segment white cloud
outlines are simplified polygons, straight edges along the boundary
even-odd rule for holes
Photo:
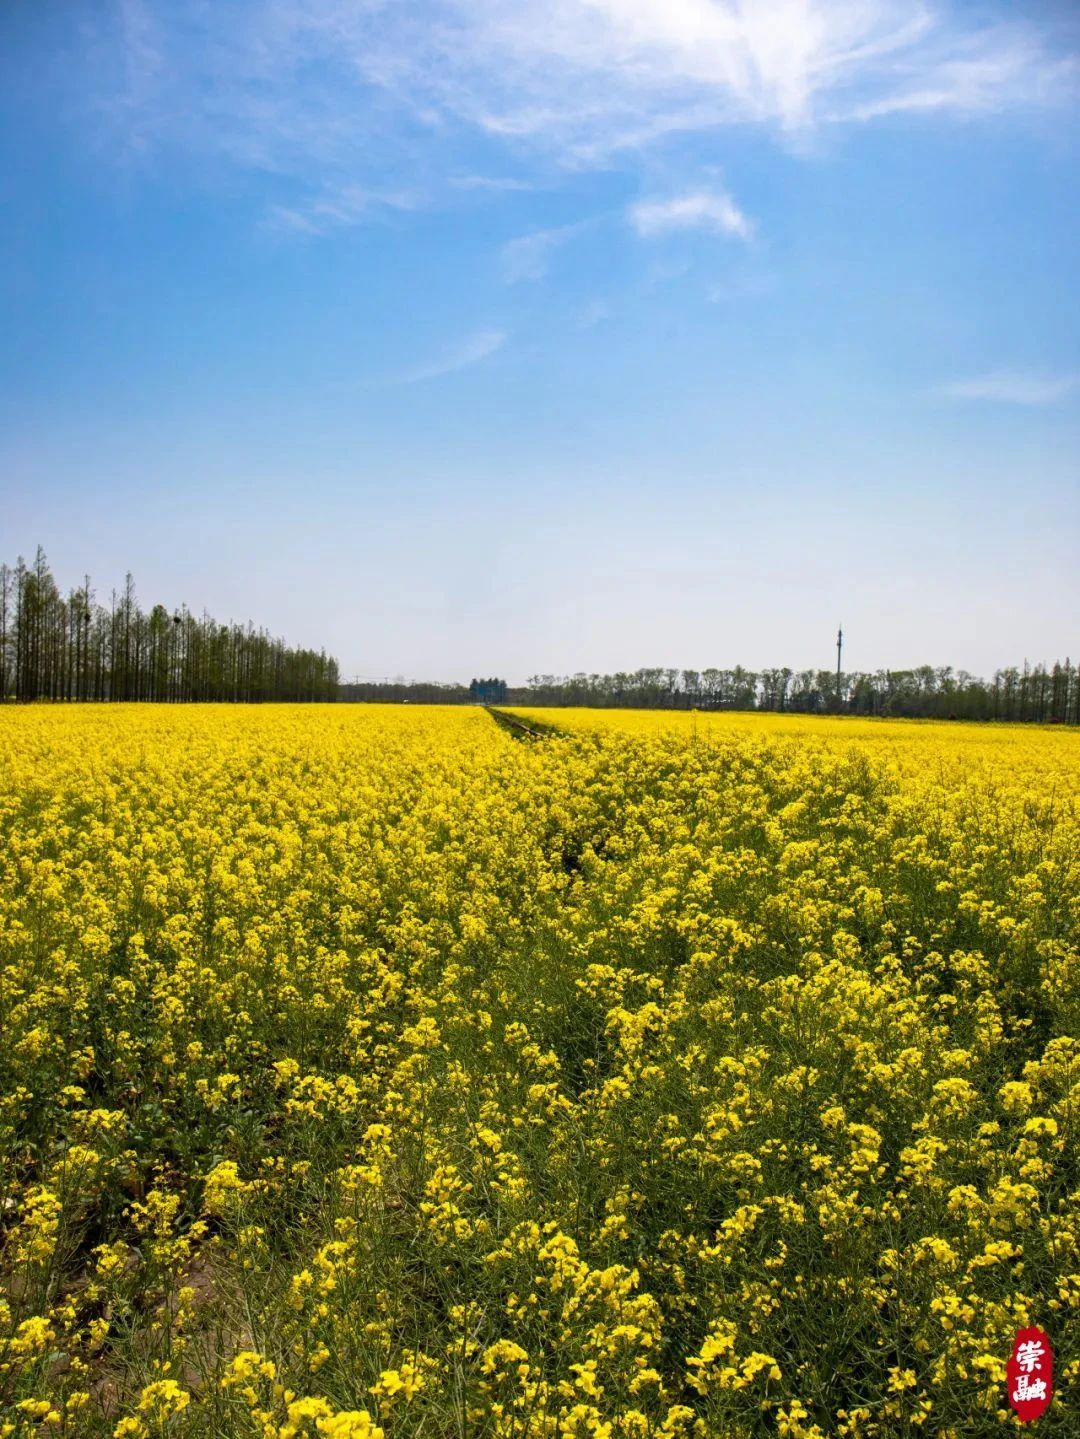
[[[519,183],[470,177],[477,135],[516,162],[524,151],[556,166],[604,166],[620,155],[635,163],[643,150],[666,136],[756,124],[793,138],[828,123],[868,123],[896,113],[974,115],[1075,100],[1080,76],[1073,32],[1031,19],[1031,7],[1012,7],[1010,24],[986,25],[977,8],[942,0],[547,0],[541,5],[512,0],[238,0],[227,5],[170,5],[167,0],[120,0],[103,32],[98,21],[93,66],[122,144],[137,135],[142,149],[180,148],[310,184],[315,195],[351,183],[376,191],[442,187],[517,188]]]
[[[1030,406],[1051,405],[1080,391],[1080,372],[1055,375],[998,371],[966,380],[948,383],[942,387],[942,393],[952,398]]]
[[[539,280],[547,273],[552,253],[584,228],[584,222],[570,225],[534,231],[514,239],[503,246],[500,257],[503,278],[508,283]]]
[[[503,192],[530,192],[538,188],[534,182],[510,177],[492,177],[476,174],[454,176],[450,181],[450,185],[456,189]]]
[[[775,278],[770,272],[754,271],[733,274],[708,286],[705,296],[710,304],[721,304],[766,296],[774,291],[776,284]]]
[[[748,240],[752,233],[752,225],[727,192],[720,190],[698,190],[662,200],[647,200],[632,205],[628,212],[629,220],[642,237],[654,237],[674,230],[703,229]]]
[[[574,325],[575,329],[582,332],[592,329],[611,317],[611,309],[604,301],[592,300],[585,305],[580,312]]]
[[[269,212],[269,222],[284,229],[313,234],[321,234],[338,227],[354,225],[362,222],[378,211],[395,210],[407,211],[417,208],[419,203],[416,197],[405,192],[379,193],[357,185],[346,184],[335,190],[327,185],[320,195],[293,205],[274,205]]]
[[[891,67],[892,83],[877,95],[869,95],[840,110],[837,118],[865,122],[892,114],[943,111],[970,116],[1051,103],[1058,98],[1075,97],[1080,73],[1077,56],[1066,53],[1056,56],[1036,31],[1017,25],[952,35],[947,44],[940,35],[927,56],[898,54]]]
[[[420,366],[407,372],[401,377],[404,382],[411,383],[428,380],[466,369],[484,360],[504,347],[508,336],[503,331],[494,329],[485,329],[472,334],[431,362]]]

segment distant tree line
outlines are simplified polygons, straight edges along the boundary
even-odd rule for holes
[[[185,607],[170,612],[159,603],[148,612],[139,607],[130,573],[121,592],[112,591],[107,603],[98,601],[88,579],[62,595],[39,548],[33,564],[0,565],[0,698],[17,700],[150,701],[311,701],[337,698],[338,669],[336,660],[320,651],[292,647],[251,625],[221,624],[205,614],[198,618]]]
[[[341,701],[371,703],[464,704],[474,702],[469,690],[464,684],[457,683],[353,680],[339,683],[337,696]]]
[[[337,690],[341,701],[370,703],[470,704],[483,703],[506,703],[510,692],[506,680],[491,678],[487,679],[473,679],[467,687],[461,683],[423,682],[396,680],[356,680],[340,683]]]
[[[649,668],[607,675],[579,673],[569,677],[533,676],[525,687],[509,690],[509,703],[538,705],[719,710],[759,710],[817,714],[838,713],[884,716],[1080,724],[1080,667],[1066,662],[998,670],[990,681],[947,667],[921,666],[915,669],[841,673],[835,671],[776,668],[753,671],[742,668],[690,670]]]

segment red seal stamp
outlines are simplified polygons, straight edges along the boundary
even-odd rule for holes
[[[1030,1422],[1038,1419],[1048,1407],[1052,1399],[1053,1351],[1047,1335],[1036,1326],[1018,1330],[1006,1369],[1007,1396],[1011,1406],[1022,1422]]]

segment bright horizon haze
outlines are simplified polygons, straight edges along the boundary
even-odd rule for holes
[[[0,19],[0,560],[43,547],[62,587],[90,573],[102,597],[132,570],[141,599],[246,621],[337,655],[343,676],[459,680],[671,666],[831,667],[838,622],[844,623],[846,669],[948,664],[987,676],[999,665],[1080,657],[1080,10],[1069,0],[945,4],[945,0],[560,0],[530,5],[504,0],[241,0],[227,6],[159,0],[8,1]]]

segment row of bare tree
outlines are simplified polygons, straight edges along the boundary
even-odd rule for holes
[[[97,601],[89,580],[61,595],[40,547],[33,564],[0,565],[0,699],[108,701],[307,701],[337,699],[338,668],[336,660],[321,651],[292,647],[251,625],[221,624],[205,614],[198,618],[185,607],[171,612],[157,604],[148,612],[139,607],[130,573],[120,594],[113,591],[107,604]]]

